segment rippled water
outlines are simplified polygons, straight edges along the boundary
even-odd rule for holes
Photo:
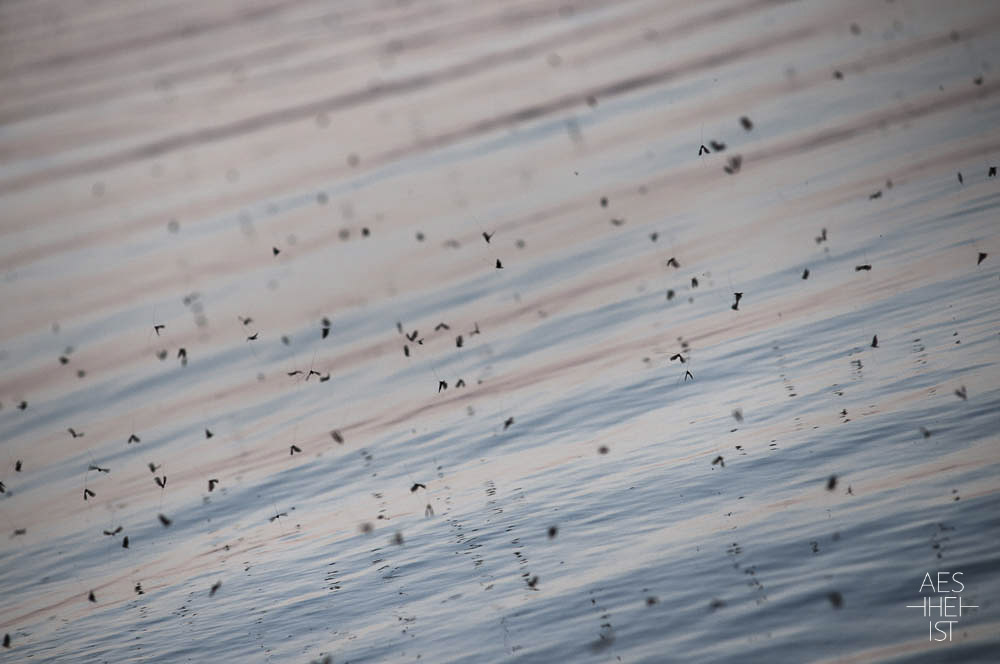
[[[0,438],[3,442],[0,630],[12,638],[4,660],[142,662],[262,661],[597,662],[996,661],[1000,642],[998,295],[1000,182],[986,173],[1000,162],[1000,108],[993,68],[1000,43],[1000,6],[986,2],[491,2],[90,3],[87,8],[44,0],[0,5],[0,266]],[[964,610],[950,641],[932,642],[919,603],[925,573],[962,572]]]

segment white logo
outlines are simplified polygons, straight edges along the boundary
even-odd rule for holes
[[[907,608],[919,608],[923,610],[923,616],[928,619],[928,641],[951,641],[953,625],[958,623],[964,609],[978,608],[978,605],[965,605],[961,596],[966,586],[958,579],[964,574],[960,572],[937,572],[936,578],[927,572],[919,589],[922,601],[920,605],[907,605]]]

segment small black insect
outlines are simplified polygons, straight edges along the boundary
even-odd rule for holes
[[[463,340],[463,336],[459,334],[456,338],[456,347],[460,348],[463,347],[464,342]]]
[[[666,261],[666,265],[671,267],[678,268],[680,267],[679,263],[676,259],[675,257],[671,257]]]
[[[711,140],[709,144],[714,151],[719,152],[726,150],[726,144],[713,140]]]
[[[338,430],[334,430],[330,432],[332,438],[339,444],[343,444],[344,440],[342,436]]]
[[[418,334],[418,330],[414,329],[412,333],[405,335],[408,340],[412,342],[416,341]]]
[[[836,488],[838,480],[836,475],[831,475],[827,482],[827,487],[826,487],[828,491],[832,491]]]
[[[960,183],[960,184],[964,184],[964,180],[962,175],[961,172],[958,172],[957,174],[957,178]]]
[[[558,532],[558,527],[554,525],[548,528],[548,536],[550,539],[555,538]]]
[[[448,388],[448,386],[447,382],[443,380],[439,380],[438,389],[438,393]]]
[[[697,288],[699,284],[699,282],[697,278],[696,277],[692,277],[691,282],[691,287],[693,288]]]
[[[106,530],[102,531],[105,536],[112,536],[116,535],[123,530],[122,526],[118,526],[117,528],[112,531]]]
[[[178,358],[181,359],[182,366],[186,366],[187,362],[187,352],[185,348],[180,348],[177,355]]]
[[[435,331],[445,330],[449,330],[450,328],[446,323],[442,322],[435,326]]]
[[[827,229],[822,227],[820,236],[816,237],[815,240],[817,244],[821,244],[823,242],[827,241]]]
[[[90,591],[88,597],[89,601],[93,603],[97,602],[95,594],[93,591]]]
[[[496,232],[493,233],[482,232],[482,236],[486,242],[488,244],[495,233]]]
[[[3,647],[8,648],[12,647],[11,646],[11,639],[9,633],[5,633],[3,641]]]
[[[967,392],[965,387],[961,386],[960,388],[955,390],[955,395],[963,400],[967,400]]]
[[[739,303],[743,296],[743,292],[734,292],[735,301],[731,307],[734,311],[738,311]]]
[[[808,268],[805,268],[802,274],[802,279],[804,280],[808,279],[810,272]]]
[[[673,299],[675,295],[675,293],[673,289],[668,289],[666,293],[666,299],[669,301]]]
[[[871,271],[873,267],[869,264],[864,264],[862,265],[858,265],[854,268],[856,272],[863,271]]]
[[[89,465],[87,470],[92,470],[105,473],[109,473],[111,469],[105,468],[103,468],[96,465]]]
[[[694,378],[693,374],[688,370],[685,373],[684,381],[685,380],[686,381],[689,379],[693,380]]]
[[[17,408],[20,410],[26,410],[28,404],[26,401],[22,401],[18,404]]]
[[[979,252],[978,255],[977,266],[980,264],[987,258],[988,254],[984,252]]]
[[[272,247],[273,255],[274,256],[275,256],[279,255],[280,251],[277,247]]]
[[[22,468],[22,461],[20,460],[16,460],[15,467],[15,472],[21,472]]]
[[[831,604],[835,609],[840,609],[843,604],[843,598],[840,592],[834,591],[828,593],[827,597]]]
[[[168,517],[161,513],[162,514],[158,514],[158,518],[161,523],[164,527],[168,527],[172,524],[172,520],[168,518]]]
[[[246,341],[253,341],[258,339],[259,333],[260,332],[255,332],[255,333],[247,337]]]
[[[712,463],[713,467],[715,465],[720,465],[721,467],[725,467],[724,459],[723,456],[719,455],[713,459]]]
[[[160,330],[165,329],[165,325],[163,324],[157,324],[159,325],[154,325],[154,330],[158,337],[160,334]]]
[[[509,427],[513,425],[514,421],[514,417],[510,416],[504,421],[504,425],[503,430],[507,430]]]
[[[71,427],[66,430],[71,434],[72,438],[83,437],[85,433],[76,431]]]
[[[465,387],[466,384],[464,380],[460,378],[456,381],[455,386],[457,388],[461,388]]]
[[[141,442],[140,438],[135,434],[133,432],[129,437],[127,442],[128,444]]]
[[[129,547],[129,538],[130,537],[126,536],[123,539],[122,544],[122,548],[128,549]]]
[[[752,130],[753,124],[751,120],[747,116],[743,116],[740,118],[740,122],[743,128],[748,131]]]
[[[239,320],[245,327],[254,321],[251,317],[246,317],[246,318],[237,316]]]
[[[878,348],[878,339],[877,335],[874,335],[871,343],[871,347],[874,348]]]
[[[652,242],[656,242],[659,236],[658,232],[654,232],[649,235],[650,239]]]
[[[728,174],[734,174],[739,172],[741,168],[742,162],[742,157],[739,155],[735,155],[730,157],[726,166],[724,166],[724,171]]]
[[[222,583],[221,581],[218,581],[210,587],[210,597],[213,597],[216,593],[221,587]]]
[[[301,449],[297,446],[293,444],[291,445],[290,446],[290,455],[301,452]]]
[[[163,478],[157,477],[154,478],[155,483],[162,489],[164,489],[166,484],[167,479],[165,475]]]
[[[707,154],[711,152],[709,150],[703,143],[700,147],[698,152],[698,156],[702,156],[703,154]]]
[[[672,361],[679,360],[682,364],[686,362],[686,360],[680,353],[676,353],[670,357],[670,361]]]
[[[94,492],[86,488],[84,490],[84,500],[86,501],[90,497],[95,497],[96,495]]]
[[[421,489],[421,488],[426,490],[426,486],[424,484],[415,482],[411,487],[411,492],[415,492],[419,489]]]
[[[743,423],[743,415],[741,409],[738,408],[733,410],[732,415],[738,423]]]
[[[219,483],[219,479],[209,479],[208,482],[208,491],[211,492],[215,489],[215,485]]]
[[[496,259],[496,266],[495,264],[496,269],[503,269],[503,266],[500,260],[501,259]]]
[[[990,166],[988,169],[988,176],[989,178],[993,178],[997,176],[997,167],[995,166]]]
[[[158,466],[151,462],[148,462],[148,467],[151,473],[155,473],[161,466]]]
[[[301,375],[303,372],[300,370],[294,370],[286,374],[291,377],[298,375]]]

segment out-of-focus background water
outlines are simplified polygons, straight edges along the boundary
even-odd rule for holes
[[[1000,162],[1000,5],[988,1],[630,0],[160,2],[14,0],[0,4],[0,516],[0,632],[11,636],[2,661],[89,662],[517,662],[996,662],[1000,648],[1000,388],[999,383],[1000,179],[988,175]],[[920,604],[925,573],[962,572],[964,610],[949,641],[931,642]]]

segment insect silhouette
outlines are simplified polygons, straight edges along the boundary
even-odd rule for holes
[[[808,268],[807,268],[803,271],[801,279],[802,278],[804,280],[808,279],[810,272]]]
[[[13,532],[11,536],[12,537],[20,536],[25,535],[27,531],[26,528],[16,528]]]
[[[90,591],[88,596],[88,600],[93,603],[96,603],[97,601],[94,591]]]
[[[273,256],[275,256],[279,255],[280,251],[277,247],[272,247]]]
[[[709,150],[703,143],[700,147],[698,152],[698,156],[702,156],[703,154],[707,154],[711,152]]]
[[[21,472],[22,468],[22,462],[21,460],[17,460],[15,464],[15,472]]]
[[[464,343],[462,335],[458,335],[456,338],[456,347],[461,348],[462,348]]]
[[[83,432],[77,432],[71,427],[67,429],[67,430],[73,438],[81,437],[85,436]]]
[[[513,425],[514,421],[514,417],[510,415],[504,422],[503,430],[506,431],[509,427]]]
[[[28,403],[25,401],[21,401],[17,406],[19,410],[26,410]]]
[[[86,501],[90,497],[96,497],[96,494],[92,491],[88,489],[84,488],[84,500]]]
[[[448,386],[447,382],[443,380],[439,380],[438,387],[438,393],[448,388]]]
[[[878,348],[878,339],[877,335],[874,335],[871,343],[871,347],[874,348]]]
[[[161,523],[164,527],[168,527],[172,524],[172,520],[168,518],[168,517],[161,513],[162,514],[158,514],[158,518]]]
[[[61,364],[65,365],[69,363],[69,358],[65,356],[60,356],[59,360]]]
[[[446,323],[442,322],[435,326],[435,331],[445,330],[449,330],[450,328]]]
[[[555,538],[558,532],[558,527],[553,525],[548,528],[548,537],[551,539]]]
[[[967,392],[965,386],[962,386],[954,391],[956,395],[963,400],[967,400]]]
[[[873,200],[878,199],[882,197],[882,192],[883,191],[879,190],[869,195],[869,200]]]
[[[158,466],[151,462],[148,462],[148,467],[151,473],[155,473],[161,466]]]
[[[209,479],[208,482],[208,491],[210,492],[214,491],[215,485],[219,483],[219,479]]]
[[[164,489],[166,484],[167,479],[165,475],[163,478],[158,477],[154,477],[154,480],[157,485],[162,489]]]
[[[734,293],[735,300],[731,308],[735,311],[739,311],[738,310],[739,303],[743,295],[742,291]]]
[[[659,236],[658,232],[654,232],[649,235],[650,239],[652,242],[656,242]]]
[[[187,356],[187,352],[185,348],[179,348],[177,356],[181,360],[182,366],[186,366],[188,360]]]
[[[331,375],[328,372],[325,376],[320,376],[319,381],[322,382],[326,382],[330,380]]]
[[[990,166],[988,169],[988,176],[989,178],[993,178],[997,176],[997,167],[995,166]]]
[[[488,244],[495,233],[496,232],[493,233],[482,232],[482,236],[487,244]]]
[[[105,468],[104,468],[94,465],[89,465],[87,470],[92,470],[105,473],[109,473],[111,469]]]
[[[339,444],[343,444],[344,440],[342,436],[338,430],[334,430],[330,432],[332,438]]]
[[[528,586],[529,587],[536,590],[538,589],[536,587],[539,581],[539,577],[536,575],[531,578],[531,579],[526,581]]]
[[[686,360],[680,353],[676,353],[670,357],[670,361],[672,361],[679,360],[683,365],[686,361]]]
[[[925,439],[929,438],[932,434],[932,432],[924,427],[920,426],[919,429],[921,433]]]
[[[742,157],[739,155],[735,155],[730,157],[726,166],[724,166],[724,170],[726,173],[731,175],[739,172],[741,168],[742,162]]]
[[[6,488],[2,481],[1,483],[0,481],[0,494],[5,493],[6,493]]]
[[[686,369],[684,378],[685,382],[689,379],[693,380],[694,378],[693,374],[688,370],[687,371]]]
[[[269,518],[269,521],[272,522],[282,517],[287,517],[287,513],[283,512],[284,513],[278,513],[274,515]]]
[[[719,152],[726,150],[726,144],[713,140],[711,140],[709,144],[714,151]]]
[[[246,318],[238,316],[238,319],[245,327],[253,322],[253,319],[250,317],[246,317]]]
[[[316,375],[318,377],[322,378],[322,375],[317,371],[310,369],[307,375],[306,380],[307,382],[312,375]]]
[[[214,435],[207,427],[205,430],[205,435],[206,439],[211,439]]]
[[[988,254],[984,252],[979,252],[978,255],[977,266],[983,262],[988,256]]]
[[[828,491],[832,491],[836,488],[838,480],[836,475],[831,475],[827,482],[826,487]]]
[[[418,330],[414,329],[412,333],[408,334],[405,335],[407,339],[411,342],[412,342],[416,341],[418,334]]]
[[[826,227],[821,229],[821,234],[815,238],[816,244],[820,244],[823,242],[827,241],[827,231]]]
[[[248,341],[254,341],[258,339],[259,333],[260,332],[255,332],[254,334],[250,335],[245,339]]]
[[[675,257],[671,257],[666,261],[666,265],[671,267],[678,268],[680,267],[679,263]]]
[[[216,583],[211,586],[209,596],[212,598],[221,587],[222,583],[221,581],[217,581]]]
[[[738,408],[733,410],[732,415],[738,423],[743,423],[743,415],[741,409]]]
[[[666,293],[666,297],[667,301],[671,300],[675,297],[675,293],[673,289],[668,289]]]
[[[469,336],[481,334],[480,329],[478,325],[478,322],[474,322],[474,329],[469,334]]]
[[[715,465],[720,465],[721,467],[725,467],[724,459],[723,456],[719,455],[713,459],[712,463],[713,467]]]
[[[752,130],[753,124],[749,117],[745,116],[740,117],[740,122],[743,128],[747,131]]]
[[[112,536],[116,535],[122,531],[122,526],[118,526],[115,530],[111,531],[107,530],[102,531],[105,536]]]
[[[301,449],[297,446],[293,444],[291,445],[290,446],[290,455],[301,452]]]
[[[503,269],[503,266],[500,260],[501,259],[496,259],[496,266],[495,264],[496,269]]]
[[[865,271],[871,271],[873,267],[869,264],[864,264],[862,265],[858,265],[854,268],[856,272]]]
[[[693,288],[697,288],[699,284],[699,282],[697,278],[696,277],[692,277],[691,282],[691,287]]]
[[[426,490],[426,486],[424,484],[415,482],[411,487],[411,493],[416,491],[421,488]]]
[[[157,324],[159,325],[154,325],[154,331],[156,332],[157,336],[160,336],[160,332],[162,329],[166,329],[164,324]]]
[[[300,370],[295,370],[287,373],[288,376],[292,377],[297,375],[301,375],[303,372]]]
[[[122,548],[128,549],[129,547],[129,538],[130,537],[126,536],[123,539],[122,544]]]
[[[826,595],[831,604],[835,609],[840,609],[843,604],[843,598],[840,592],[833,591]]]
[[[957,174],[957,178],[960,183],[960,184],[964,184],[964,180],[962,175],[961,172],[958,172]]]
[[[331,327],[331,323],[328,318],[324,317],[322,320],[321,337],[322,339],[326,339],[330,332]]]
[[[168,355],[168,353],[166,349],[159,351],[156,354],[159,360],[162,361],[166,359]]]
[[[12,647],[11,646],[11,639],[9,633],[5,633],[3,641],[3,647],[8,648]]]

